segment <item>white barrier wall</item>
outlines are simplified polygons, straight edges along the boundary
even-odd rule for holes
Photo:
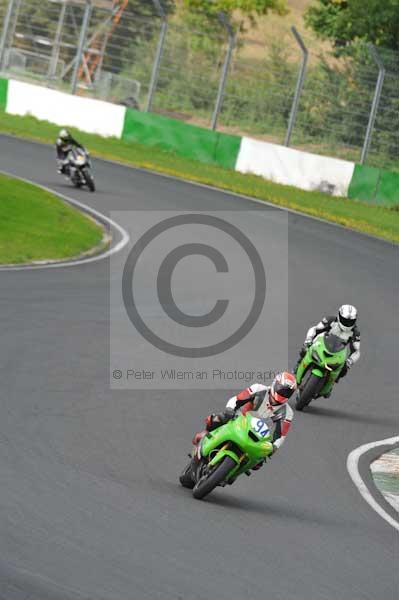
[[[303,152],[281,146],[243,137],[235,169],[240,172],[257,174],[275,182],[292,186],[311,191],[317,190],[327,192],[337,196],[347,196],[355,165],[350,162]]]
[[[120,138],[122,134],[126,109],[124,106],[114,105],[110,103],[68,94],[47,88],[9,79],[6,109],[7,113],[17,115],[30,115],[42,120],[50,121],[61,126],[72,126],[78,128],[82,131],[108,136],[115,136]]]

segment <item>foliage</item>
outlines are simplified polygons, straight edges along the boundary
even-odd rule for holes
[[[296,65],[289,61],[287,48],[283,42],[275,42],[271,47],[269,52],[255,65],[238,57],[233,68],[227,85],[223,110],[222,122],[231,126],[245,126],[254,132],[261,134],[278,134],[282,135],[287,123],[292,102],[292,95],[295,87]]]
[[[283,15],[287,13],[286,0],[215,0],[211,1],[207,0],[183,0],[183,4],[189,17],[194,18],[210,25],[221,12],[225,14],[235,29],[243,30],[243,18],[247,18],[253,27],[256,22],[256,17],[265,15],[270,11]]]
[[[286,7],[285,1],[281,0],[214,0],[210,2],[209,0],[183,0],[186,7],[196,12],[200,11],[209,14],[216,14],[219,12],[224,12],[230,15],[237,10],[248,16],[258,16],[267,14],[269,10],[272,10],[284,14]]]
[[[306,23],[322,38],[333,42],[335,56],[341,56],[345,63],[344,79],[348,82],[347,88],[342,88],[338,96],[344,99],[345,105],[355,107],[349,115],[344,113],[340,128],[342,132],[338,138],[344,142],[361,147],[363,143],[369,112],[377,78],[378,70],[366,44],[371,43],[375,46],[386,69],[386,75],[372,140],[373,164],[383,164],[384,158],[397,156],[399,149],[399,116],[398,112],[399,100],[397,89],[399,72],[397,51],[399,50],[399,4],[398,0],[338,0],[317,0],[309,8],[305,16]],[[329,69],[335,71],[340,76],[338,69]]]
[[[398,0],[315,0],[314,4],[310,6],[305,15],[305,21],[321,38],[332,40],[337,47],[344,47],[360,40],[370,42],[378,46],[386,47],[395,50],[399,50],[399,5]]]

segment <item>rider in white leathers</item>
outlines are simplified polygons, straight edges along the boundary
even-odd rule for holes
[[[306,352],[308,347],[312,344],[315,337],[321,333],[326,332],[333,334],[343,340],[349,347],[349,355],[345,364],[339,375],[337,381],[346,375],[348,371],[360,358],[360,332],[356,324],[357,318],[357,309],[351,305],[343,305],[339,308],[337,316],[331,316],[325,317],[316,325],[311,327],[307,333],[303,348],[302,347],[296,369]]]

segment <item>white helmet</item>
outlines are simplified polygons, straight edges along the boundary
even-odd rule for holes
[[[70,133],[65,129],[61,129],[59,133],[59,138],[63,141],[68,141],[70,137]]]
[[[342,331],[349,332],[353,329],[356,323],[357,317],[357,309],[352,305],[345,304],[347,305],[343,305],[339,308],[337,321],[339,326]]]

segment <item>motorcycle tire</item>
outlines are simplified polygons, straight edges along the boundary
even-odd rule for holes
[[[304,384],[300,386],[300,393],[297,398],[295,406],[296,410],[301,411],[315,398],[325,384],[325,378],[321,378],[315,375],[310,371],[305,376]]]
[[[216,487],[225,480],[229,472],[235,467],[236,463],[230,456],[225,456],[219,464],[212,470],[210,474],[203,477],[196,483],[193,489],[193,496],[197,499],[202,499],[212,491]]]
[[[180,483],[183,487],[187,488],[192,489],[194,488],[195,482],[193,481],[191,467],[191,461],[184,469],[181,474],[179,478]]]
[[[83,171],[83,175],[85,179],[87,185],[90,191],[93,192],[95,191],[95,185],[94,180],[89,171],[87,170],[89,169],[84,169]]]

